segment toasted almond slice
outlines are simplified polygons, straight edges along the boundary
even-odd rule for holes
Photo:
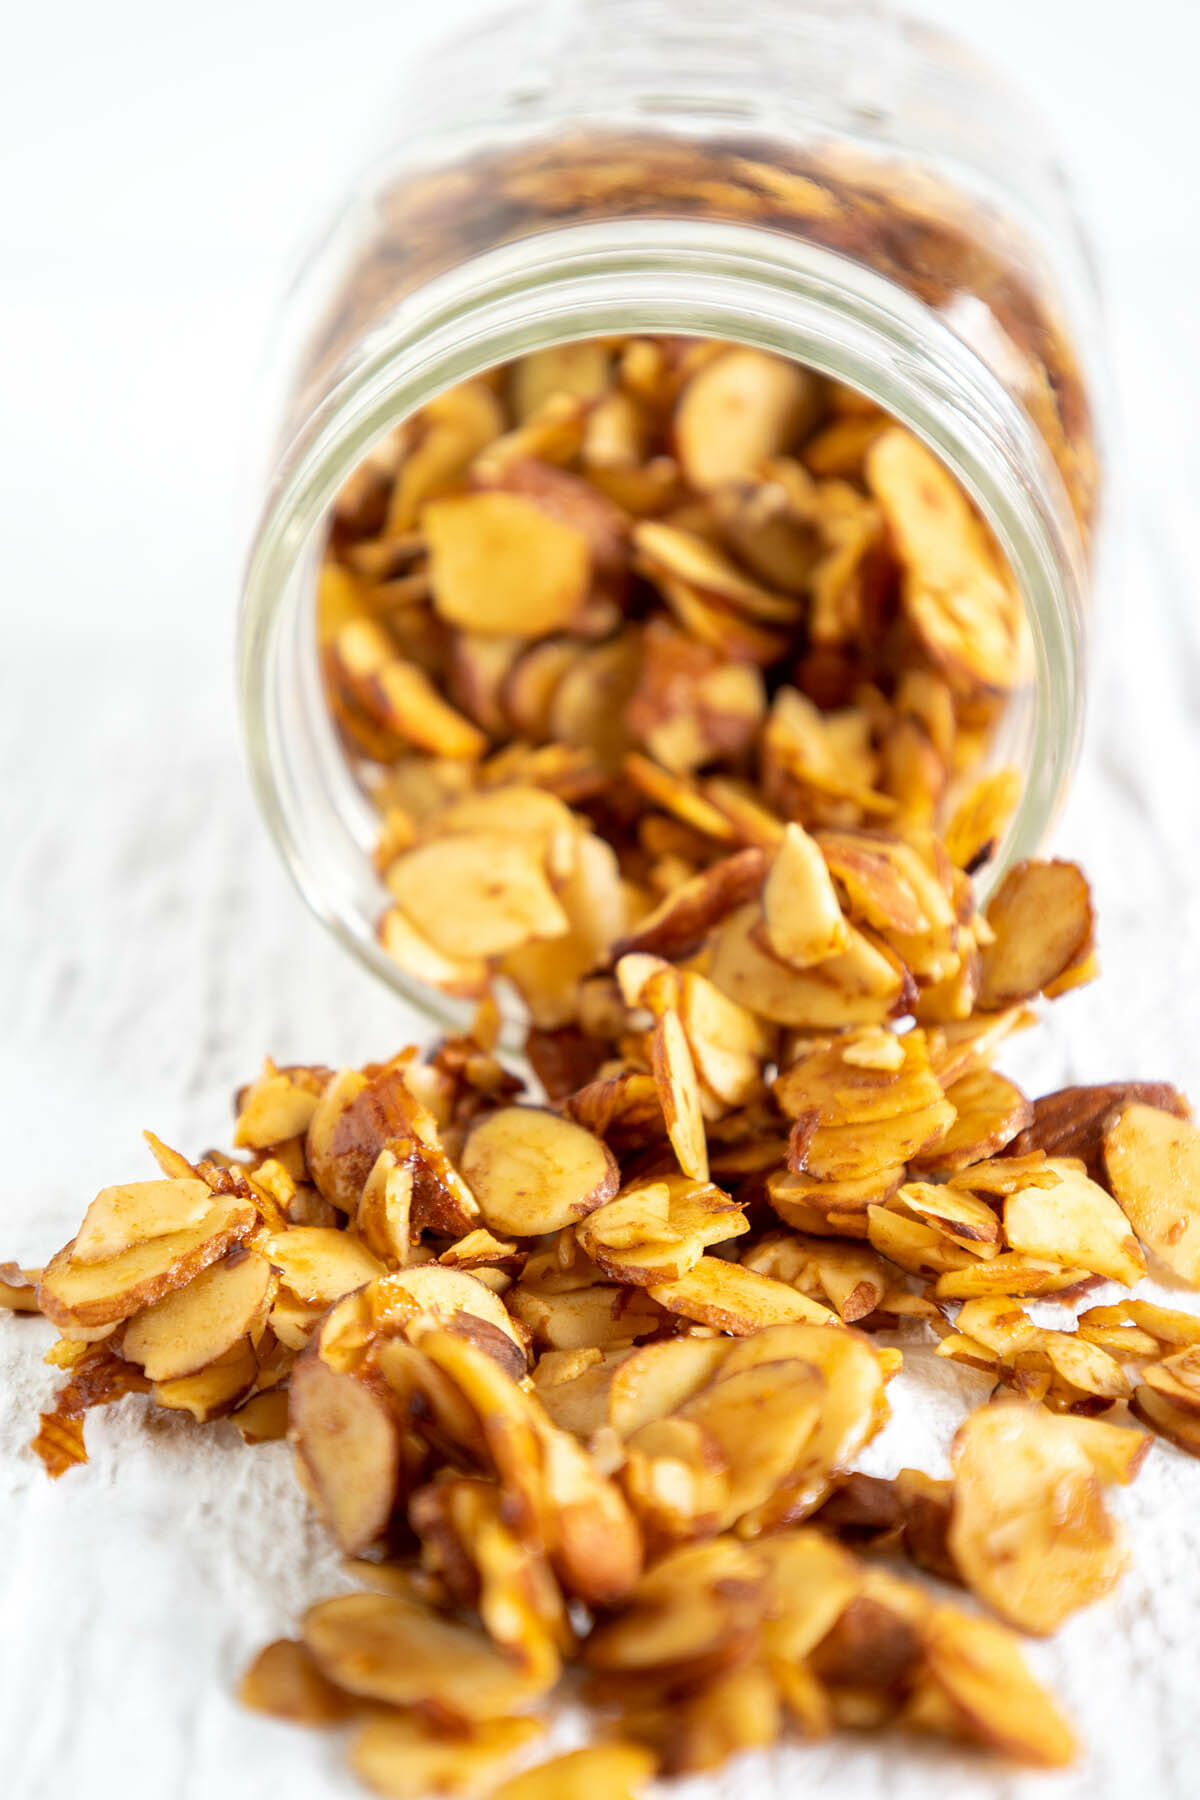
[[[609,641],[579,653],[556,687],[550,706],[549,730],[557,745],[569,746],[588,752],[602,770],[617,770],[632,741],[625,717],[627,704],[637,684],[641,657],[640,634],[632,628]]]
[[[655,581],[681,583],[703,598],[765,623],[787,625],[797,622],[802,612],[802,603],[795,595],[773,592],[750,580],[717,546],[696,534],[659,521],[643,521],[634,527],[633,542],[641,566]]]
[[[1116,1425],[1100,1419],[1068,1415],[1059,1415],[1060,1424],[1069,1428],[1071,1434],[1088,1457],[1101,1483],[1105,1485],[1128,1485],[1139,1473],[1152,1444],[1152,1436],[1145,1432]]]
[[[304,1483],[343,1551],[354,1554],[382,1537],[399,1496],[401,1461],[400,1429],[388,1400],[354,1376],[333,1369],[311,1350],[297,1361],[290,1384],[289,1435],[305,1478]]]
[[[605,960],[610,945],[627,928],[629,908],[617,858],[611,847],[592,832],[575,833],[573,868],[558,888],[558,897],[570,922],[569,935],[543,943],[526,945],[508,955],[501,969],[517,985],[537,1027],[554,1030],[575,1021],[580,1006],[579,981]]]
[[[730,1529],[744,1516],[772,1502],[786,1513],[797,1470],[802,1483],[807,1473],[805,1455],[821,1415],[825,1394],[824,1379],[811,1363],[795,1359],[785,1359],[729,1372],[719,1370],[714,1381],[682,1406],[679,1416],[698,1425],[714,1441],[729,1472],[723,1508],[718,1516],[717,1529]]]
[[[763,1091],[762,1064],[771,1059],[775,1034],[751,1013],[728,998],[705,977],[691,970],[681,973],[678,991],[679,1014],[699,1080],[706,1090],[727,1106],[744,1106],[761,1097]]]
[[[683,1173],[695,1181],[707,1182],[709,1172],[707,1148],[699,1085],[684,1029],[676,1012],[667,1010],[656,1022],[651,1042],[651,1065],[668,1134]]]
[[[60,1251],[45,1268],[37,1290],[40,1310],[63,1331],[109,1325],[134,1314],[173,1290],[186,1285],[255,1230],[259,1219],[253,1205],[238,1199],[213,1199],[210,1193],[208,1209],[198,1224],[139,1242],[105,1261],[76,1263],[73,1242]]]
[[[991,1070],[978,1068],[962,1077],[946,1089],[946,1098],[955,1110],[955,1118],[946,1134],[929,1150],[917,1154],[913,1168],[952,1172],[997,1154],[1032,1120],[1034,1109],[1015,1084]]]
[[[477,1276],[437,1262],[392,1271],[371,1284],[361,1295],[368,1307],[370,1331],[389,1335],[399,1330],[415,1341],[428,1329],[445,1329],[474,1343],[516,1379],[524,1375],[527,1365],[526,1342],[503,1301]],[[347,1305],[349,1334],[342,1345],[337,1314],[332,1314],[321,1333],[320,1354],[337,1366],[358,1367],[355,1306]]]
[[[539,1358],[532,1373],[534,1389],[553,1424],[586,1441],[606,1425],[610,1391],[620,1369],[636,1352],[626,1344],[605,1351],[592,1347],[569,1350],[546,1350]]]
[[[636,927],[613,947],[614,959],[635,951],[680,958],[697,948],[715,926],[759,892],[769,861],[761,849],[749,848],[714,864],[679,887]]]
[[[233,1142],[239,1148],[264,1149],[306,1133],[320,1092],[314,1084],[305,1085],[286,1070],[278,1070],[269,1060],[262,1075],[240,1098]]]
[[[1021,1307],[1008,1297],[991,1295],[968,1299],[961,1308],[956,1321],[958,1331],[980,1342],[998,1356],[1004,1356],[1033,1344],[1038,1339],[1038,1328]]]
[[[1034,1345],[1047,1359],[1060,1383],[1083,1394],[1109,1401],[1128,1398],[1133,1386],[1118,1362],[1102,1348],[1073,1333],[1046,1330],[1039,1333]]]
[[[899,1164],[841,1181],[822,1181],[801,1172],[781,1171],[768,1177],[768,1199],[782,1220],[800,1230],[820,1229],[825,1221],[834,1216],[843,1222],[856,1215],[861,1219],[862,1229],[854,1235],[866,1237],[866,1209],[872,1205],[884,1206],[905,1178],[905,1165]]]
[[[1105,1133],[1102,1148],[1110,1189],[1141,1240],[1180,1277],[1193,1286],[1200,1286],[1200,1128],[1150,1106],[1136,1103],[1125,1108]]]
[[[422,667],[397,653],[392,637],[376,620],[361,618],[341,626],[329,648],[329,658],[336,675],[368,717],[404,743],[437,756],[470,761],[482,755],[487,746],[486,736],[442,698]]]
[[[592,1214],[577,1229],[578,1242],[605,1272],[622,1282],[645,1286],[680,1278],[697,1263],[707,1247],[737,1237],[750,1228],[743,1210],[717,1187],[685,1177],[669,1177],[658,1185],[665,1191],[667,1210],[665,1222],[648,1215],[643,1222],[641,1239],[614,1246],[606,1216],[612,1208],[626,1205],[620,1197]],[[618,1235],[631,1236],[630,1226],[617,1224]]]
[[[254,1250],[236,1249],[186,1286],[175,1290],[129,1320],[122,1341],[122,1355],[140,1365],[149,1379],[158,1383],[193,1373],[228,1353],[263,1320],[274,1295],[275,1281],[269,1261]]]
[[[210,1211],[213,1195],[206,1183],[189,1175],[185,1178],[129,1183],[102,1189],[88,1208],[74,1243],[71,1260],[77,1264],[94,1264],[108,1261],[135,1246],[198,1226]]]
[[[1141,1300],[1131,1299],[1120,1302],[1120,1313],[1135,1325],[1153,1336],[1162,1344],[1183,1347],[1200,1344],[1200,1318],[1194,1314],[1160,1306]]]
[[[451,1597],[475,1608],[494,1643],[530,1668],[558,1669],[561,1649],[573,1648],[574,1642],[564,1603],[540,1549],[524,1543],[506,1522],[500,1488],[494,1483],[474,1477],[458,1477],[428,1485],[414,1494],[409,1505],[409,1520],[422,1541],[426,1569],[443,1581]]]
[[[972,873],[991,859],[995,852],[1019,801],[1022,784],[1019,772],[1010,767],[992,771],[976,780],[957,806],[946,828],[945,841],[947,852],[956,867]]]
[[[768,1615],[763,1628],[764,1645],[771,1656],[793,1662],[807,1657],[827,1636],[862,1587],[862,1571],[853,1558],[822,1531],[808,1528],[788,1530],[759,1539],[753,1548],[768,1572]]]
[[[1185,1453],[1200,1457],[1200,1418],[1191,1406],[1183,1405],[1148,1384],[1138,1384],[1130,1400],[1130,1410],[1144,1423]]]
[[[615,1741],[565,1753],[511,1778],[493,1793],[493,1800],[635,1800],[643,1785],[654,1773],[657,1761],[652,1752],[640,1745]]]
[[[488,964],[481,958],[457,958],[445,956],[420,934],[404,913],[397,907],[391,907],[383,914],[379,922],[378,933],[382,948],[409,975],[446,993],[462,998],[477,998],[486,991],[489,978]]]
[[[1017,1252],[1073,1267],[1088,1269],[1130,1287],[1145,1274],[1145,1262],[1123,1212],[1107,1193],[1066,1159],[1047,1159],[1046,1168],[1060,1177],[1055,1187],[1029,1187],[1008,1196],[1004,1208],[1004,1229],[1010,1247]],[[1166,1120],[1167,1115],[1155,1113],[1151,1116]]]
[[[287,1388],[276,1387],[254,1394],[237,1408],[229,1420],[238,1430],[245,1444],[251,1445],[282,1440],[287,1434],[289,1398]]]
[[[970,1618],[952,1607],[936,1607],[921,1628],[922,1647],[930,1675],[957,1731],[1005,1755],[1043,1767],[1062,1767],[1073,1761],[1077,1752],[1074,1734],[1047,1694],[1028,1672],[1014,1637],[991,1621]]]
[[[495,1464],[504,1494],[505,1517],[544,1548],[565,1591],[589,1602],[607,1603],[627,1594],[641,1573],[643,1546],[633,1517],[622,1495],[569,1434],[554,1429],[542,1409],[498,1364],[469,1342],[451,1333],[433,1332],[421,1340],[421,1361],[432,1364],[475,1413],[479,1427],[468,1440],[474,1448],[480,1433]]]
[[[940,1141],[953,1121],[953,1107],[944,1099],[915,1111],[901,1113],[891,1118],[860,1124],[841,1126],[818,1126],[810,1135],[800,1157],[806,1172],[820,1180],[840,1181],[863,1178],[872,1171],[906,1162]]]
[[[1033,1119],[1010,1146],[1010,1154],[1023,1155],[1039,1150],[1049,1156],[1069,1156],[1083,1159],[1092,1178],[1103,1182],[1102,1149],[1105,1132],[1125,1107],[1136,1103],[1150,1106],[1181,1119],[1190,1119],[1190,1109],[1184,1096],[1170,1084],[1153,1082],[1119,1082],[1104,1084],[1067,1087],[1036,1100]]]
[[[994,1012],[1039,994],[1088,949],[1095,926],[1089,885],[1076,864],[1061,861],[1024,862],[1013,867],[988,905],[986,916],[995,940],[982,951],[979,1008]]]
[[[937,1279],[934,1292],[937,1299],[966,1299],[986,1295],[1033,1298],[1058,1293],[1078,1286],[1088,1280],[1088,1271],[1066,1267],[1047,1260],[1040,1261],[1014,1252],[982,1261],[975,1260],[947,1268]]]
[[[291,1639],[279,1639],[265,1646],[258,1654],[239,1682],[238,1698],[244,1706],[293,1723],[320,1727],[338,1724],[345,1719],[351,1708],[350,1698],[323,1675],[304,1644]]]
[[[542,637],[566,627],[582,606],[590,584],[592,557],[586,534],[544,510],[535,500],[519,494],[492,490],[437,500],[425,506],[421,521],[427,540],[435,610],[448,623],[477,632]]]
[[[516,359],[509,367],[507,385],[509,398],[517,423],[522,424],[537,413],[548,399],[561,394],[584,400],[600,399],[608,389],[612,350],[606,340],[591,338],[540,348]]]
[[[869,1025],[831,1039],[814,1041],[788,1064],[773,1085],[777,1101],[790,1118],[813,1117],[818,1126],[843,1127],[885,1123],[900,1114],[924,1110],[942,1102],[942,1086],[931,1072],[925,1034],[917,1029],[898,1037]]]
[[[1020,1405],[996,1405],[973,1412],[960,1429],[954,1446],[955,1496],[949,1538],[950,1552],[968,1584],[1009,1623],[1038,1635],[1052,1632],[1068,1615],[1110,1591],[1128,1562],[1120,1534],[1104,1507],[1095,1468],[1075,1434],[1052,1415]]]
[[[533,460],[558,467],[568,464],[578,455],[583,443],[589,409],[580,397],[560,393],[550,395],[529,418],[487,444],[473,462],[471,473],[475,480],[485,485],[503,482],[511,467]]]
[[[393,1149],[385,1148],[380,1153],[363,1188],[355,1219],[357,1232],[366,1247],[382,1264],[404,1266],[409,1259],[411,1246],[411,1218],[413,1187],[413,1169],[410,1161],[402,1161]]]
[[[665,1179],[635,1185],[619,1194],[592,1213],[577,1227],[576,1236],[581,1247],[594,1259],[596,1250],[630,1250],[648,1242],[660,1241],[677,1242],[680,1235],[670,1226],[670,1208],[673,1183]]]
[[[523,1746],[542,1733],[542,1725],[533,1719],[483,1719],[461,1732],[447,1733],[417,1716],[380,1709],[369,1713],[354,1735],[349,1756],[354,1773],[375,1792],[392,1800],[421,1800],[432,1792],[482,1796]]]
[[[35,1313],[39,1311],[37,1295],[37,1287],[42,1271],[29,1271],[20,1269],[14,1262],[0,1263],[0,1310],[7,1310],[17,1313]]]
[[[849,934],[826,863],[816,842],[797,824],[788,824],[763,888],[762,902],[765,926],[773,954],[800,970],[827,960],[849,948]]]
[[[710,1380],[728,1353],[729,1343],[718,1338],[677,1337],[642,1346],[617,1369],[609,1389],[607,1421],[622,1438],[628,1438],[650,1422],[667,1418]]]
[[[536,852],[528,844],[494,831],[466,833],[434,840],[402,855],[387,871],[388,886],[411,923],[444,957],[464,959],[501,954],[533,939],[558,937],[569,929],[569,921],[549,885]]]
[[[258,1367],[252,1342],[247,1338],[241,1340],[216,1360],[194,1373],[154,1384],[151,1391],[152,1401],[163,1409],[188,1411],[199,1424],[228,1414],[249,1390],[257,1377]]]
[[[674,416],[676,447],[690,485],[703,491],[756,474],[766,460],[783,452],[815,416],[818,402],[816,381],[810,372],[793,363],[748,346],[734,346],[705,364],[686,385]]]
[[[910,1273],[924,1276],[939,1275],[943,1280],[947,1272],[960,1272],[972,1268],[985,1246],[976,1246],[970,1251],[953,1242],[949,1237],[921,1221],[898,1213],[890,1201],[887,1207],[872,1205],[867,1210],[867,1234],[872,1247],[881,1255]],[[983,1292],[995,1291],[984,1287]]]
[[[627,1345],[658,1330],[662,1322],[661,1310],[635,1288],[603,1284],[556,1294],[532,1291],[518,1284],[506,1292],[505,1303],[512,1316],[528,1328],[537,1344],[561,1350]]]
[[[1015,684],[1019,670],[1019,601],[997,573],[992,549],[962,490],[929,450],[909,432],[893,425],[878,436],[866,451],[865,470],[868,486],[882,507],[908,578],[905,610],[928,651],[945,670],[974,684],[1003,691]]]
[[[719,989],[748,1010],[777,1024],[816,1029],[877,1022],[889,1016],[902,995],[903,979],[894,966],[861,935],[852,931],[849,949],[826,961],[801,972],[763,953],[753,935],[760,921],[758,907],[750,904],[732,913],[722,925],[715,946],[710,978]]]
[[[977,1254],[985,1254],[988,1246],[999,1247],[1001,1240],[1000,1220],[993,1209],[975,1196],[955,1191],[942,1184],[912,1182],[902,1186],[889,1204],[892,1209],[913,1216],[964,1248]]]
[[[1059,1185],[1061,1174],[1040,1151],[1024,1157],[1008,1156],[991,1159],[971,1165],[948,1178],[947,1185],[957,1190],[995,1197],[1005,1197],[1030,1188],[1050,1188]]]
[[[264,1244],[265,1254],[279,1271],[282,1281],[304,1305],[326,1306],[384,1273],[384,1266],[351,1232],[319,1227],[291,1227],[284,1231],[271,1234]]]
[[[833,1242],[821,1237],[805,1237],[793,1232],[767,1235],[742,1260],[742,1265],[786,1282],[813,1296],[824,1296],[833,1304],[845,1324],[870,1316],[882,1302],[887,1288],[887,1272],[881,1259],[864,1245]]]
[[[831,1316],[825,1321],[780,1324],[745,1338],[730,1349],[717,1378],[731,1377],[743,1369],[794,1357],[819,1369],[827,1390],[816,1429],[807,1444],[801,1463],[793,1470],[782,1493],[744,1516],[738,1528],[742,1536],[754,1536],[797,1522],[816,1510],[826,1500],[839,1474],[846,1470],[885,1423],[890,1413],[884,1391],[885,1369],[882,1356],[862,1333],[844,1328]]]
[[[509,669],[501,688],[501,703],[504,711],[521,736],[537,744],[550,736],[550,723],[553,700],[559,684],[578,657],[578,644],[571,639],[546,639],[529,646]]]
[[[732,1473],[715,1440],[700,1423],[678,1417],[667,1417],[646,1423],[633,1433],[625,1446],[619,1479],[647,1539],[656,1547],[712,1536],[727,1508]]]
[[[766,1569],[753,1553],[731,1537],[722,1536],[700,1544],[685,1545],[668,1551],[646,1571],[620,1614],[599,1622],[584,1645],[583,1660],[595,1670],[636,1672],[669,1671],[678,1678],[709,1673],[743,1659],[754,1640],[766,1605]]]
[[[666,1310],[738,1337],[757,1332],[768,1326],[790,1321],[835,1322],[835,1314],[782,1283],[706,1254],[686,1274],[676,1280],[654,1285],[648,1290],[652,1298]]]
[[[486,1225],[497,1233],[522,1237],[557,1230],[585,1216],[615,1193],[620,1180],[616,1163],[603,1142],[581,1126],[554,1113],[533,1107],[505,1107],[480,1119],[469,1132],[461,1156],[462,1173],[477,1197]]]
[[[436,1706],[463,1720],[495,1719],[532,1703],[548,1686],[543,1670],[532,1673],[498,1651],[481,1633],[451,1622],[398,1596],[355,1592],[319,1603],[304,1616],[304,1641],[327,1678],[351,1693],[397,1706]]]
[[[1193,1346],[1148,1367],[1142,1372],[1145,1383],[1183,1409],[1200,1412],[1200,1350]]]
[[[428,1793],[483,1794],[524,1746],[542,1733],[541,1722],[525,1718],[502,1718],[479,1721],[466,1729],[449,1734],[415,1715],[381,1709],[369,1713],[352,1738],[349,1759],[355,1774],[372,1790],[393,1800],[422,1800]]]
[[[481,1268],[501,1268],[518,1272],[523,1267],[527,1253],[519,1247],[515,1240],[498,1238],[484,1228],[479,1228],[467,1234],[442,1252],[438,1262],[449,1267],[469,1271]]]
[[[424,405],[420,417],[420,430],[404,445],[388,509],[385,531],[390,537],[412,530],[423,503],[432,495],[443,492],[461,477],[469,462],[504,430],[504,413],[496,395],[485,382],[474,380],[456,385]]]

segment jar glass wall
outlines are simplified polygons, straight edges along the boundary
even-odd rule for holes
[[[365,454],[404,418],[446,387],[545,344],[617,333],[691,334],[742,342],[787,355],[866,394],[934,448],[986,517],[1022,591],[1030,630],[1031,680],[1012,697],[991,754],[1023,772],[1024,791],[994,869],[1039,849],[1067,787],[1082,725],[1084,628],[1098,557],[1097,334],[1087,264],[1060,177],[1035,123],[957,50],[870,7],[760,3],[752,9],[674,0],[525,7],[455,47],[418,76],[404,131],[359,185],[297,287],[281,349],[279,424],[271,483],[247,574],[242,630],[242,696],[255,790],[285,859],[310,905],[360,957],[425,1010],[457,1023],[462,1008],[409,982],[375,940],[383,887],[371,857],[379,821],[348,760],[326,708],[315,641],[315,578],[333,499]]]

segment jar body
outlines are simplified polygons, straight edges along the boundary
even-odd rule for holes
[[[249,569],[242,635],[243,695],[255,785],[282,850],[307,899],[349,945],[427,1010],[452,1012],[406,982],[373,939],[381,887],[370,859],[375,822],[324,712],[313,625],[315,559],[330,506],[342,483],[378,439],[442,388],[543,344],[628,330],[723,337],[784,353],[864,392],[932,445],[986,516],[1023,592],[1032,648],[1031,681],[1010,707],[996,754],[1022,768],[1026,787],[999,863],[1036,851],[1065,791],[1080,733],[1086,596],[1094,584],[1099,522],[1098,341],[1086,257],[1058,171],[1035,123],[955,48],[870,6],[690,0],[577,0],[523,8],[447,51],[419,76],[402,135],[373,166],[300,283],[294,302],[271,490]]]

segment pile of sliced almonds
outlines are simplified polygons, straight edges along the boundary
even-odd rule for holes
[[[267,1646],[242,1682],[247,1704],[303,1723],[351,1726],[353,1768],[382,1795],[497,1792],[513,1800],[625,1794],[651,1772],[702,1771],[781,1736],[898,1723],[1043,1765],[1071,1759],[1072,1731],[1025,1665],[1014,1632],[1043,1634],[1112,1589],[1127,1557],[1102,1489],[1134,1479],[1155,1434],[1200,1455],[1200,1317],[1132,1297],[1150,1258],[1200,1287],[1200,1136],[1179,1093],[1154,1082],[1067,1089],[1033,1104],[990,1064],[1038,994],[1063,992],[1093,967],[1087,883],[1069,863],[1018,866],[980,916],[966,879],[929,831],[807,830],[791,821],[774,848],[738,849],[688,881],[580,984],[580,1023],[530,1033],[541,1103],[497,1059],[498,1007],[483,1002],[469,1034],[359,1070],[267,1065],[237,1099],[236,1159],[215,1152],[193,1164],[151,1136],[162,1178],[103,1189],[73,1238],[40,1272],[0,1267],[0,1304],[45,1315],[62,1333],[48,1355],[69,1377],[34,1446],[54,1475],[82,1459],[85,1412],[134,1391],[203,1423],[229,1419],[249,1444],[288,1436],[300,1481],[346,1557],[357,1588],[312,1607],[295,1638]],[[944,1481],[910,1468],[887,1480],[854,1469],[889,1417],[887,1387],[920,1339],[995,1380],[993,1401],[963,1420]],[[581,1672],[598,1731],[594,1745],[505,1778],[549,1722],[567,1665]],[[928,1586],[928,1575],[967,1588],[995,1617],[977,1616]],[[907,1580],[863,1552],[903,1553],[921,1574]],[[1041,1324],[1029,1305],[1049,1298],[1058,1322]]]
[[[1044,1634],[1112,1589],[1126,1555],[1102,1490],[1134,1479],[1155,1435],[1200,1456],[1200,1317],[1134,1295],[1149,1267],[1200,1288],[1200,1136],[1181,1095],[1161,1082],[1072,1087],[1033,1102],[992,1063],[1040,996],[1059,996],[1094,975],[1092,898],[1073,863],[1020,863],[979,911],[970,880],[1000,832],[1012,782],[977,780],[938,835],[931,820],[1017,669],[997,651],[1010,593],[980,525],[913,440],[757,353],[637,341],[574,347],[442,398],[344,503],[321,609],[344,725],[366,755],[385,751],[386,941],[414,974],[479,1002],[469,1032],[361,1069],[267,1065],[237,1097],[234,1151],[192,1161],[150,1136],[161,1178],[105,1188],[44,1270],[0,1266],[0,1305],[51,1319],[66,1383],[34,1442],[52,1475],[82,1461],[85,1412],[134,1391],[202,1423],[229,1420],[250,1444],[288,1437],[300,1481],[345,1556],[354,1588],[319,1603],[245,1675],[246,1704],[304,1724],[350,1726],[353,1768],[384,1796],[496,1792],[508,1800],[608,1800],[661,1773],[701,1771],[780,1737],[897,1724],[1045,1766],[1072,1758],[1072,1731],[1025,1665],[1016,1633]],[[944,1481],[912,1468],[885,1480],[855,1467],[889,1418],[888,1385],[920,1342],[993,1379],[993,1401],[963,1419]],[[832,710],[797,685],[736,648],[815,629],[813,571],[838,553],[851,566],[855,624],[826,645],[870,692]],[[512,1774],[554,1716],[565,1670],[593,1709],[594,1744]],[[502,978],[529,1003],[529,1087],[497,1056]],[[859,447],[830,513],[827,438]],[[512,637],[511,556],[538,627]],[[868,582],[853,527],[834,545],[832,517],[859,521],[876,559]],[[893,611],[872,610],[888,559],[898,567]],[[500,749],[516,705],[539,725]],[[459,711],[441,692],[449,668],[472,703]],[[786,546],[818,559],[787,576]],[[676,446],[668,468],[647,419]]]
[[[913,976],[932,981],[931,949],[910,941],[944,924],[947,900],[922,874],[909,839],[942,819],[955,866],[975,869],[992,854],[1018,796],[1012,772],[978,775],[995,721],[1029,671],[1024,610],[1003,558],[960,488],[914,436],[858,395],[771,353],[707,340],[644,337],[578,341],[537,352],[440,395],[378,446],[339,497],[318,592],[317,627],[329,708],[379,814],[380,943],[409,978],[453,997],[518,996],[535,1027],[552,1030],[582,1022],[581,979],[608,965],[613,950],[738,852],[773,852],[791,823],[829,834],[835,880],[878,887],[880,878],[858,833],[880,833],[897,870],[872,909],[907,940]],[[796,853],[779,883],[816,882],[798,940],[773,945],[792,967],[850,971],[871,997],[894,976],[839,911],[814,851]]]

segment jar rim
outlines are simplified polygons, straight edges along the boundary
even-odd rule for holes
[[[443,389],[533,349],[578,338],[641,331],[722,338],[781,353],[863,391],[930,446],[978,505],[1019,583],[1030,629],[1033,677],[1022,796],[989,872],[992,878],[1040,849],[1065,797],[1082,734],[1086,558],[1062,478],[1033,422],[980,355],[932,308],[900,286],[845,256],[765,226],[675,218],[636,218],[572,224],[492,248],[410,293],[364,338],[318,410],[304,421],[284,452],[251,548],[244,584],[237,657],[244,736],[255,798],[283,860],[309,907],[360,960],[437,1023],[461,1029],[470,1009],[409,979],[379,946],[373,929],[382,901],[370,861],[370,810],[335,737],[320,692],[311,570],[328,513],[342,484],[374,443]]]

